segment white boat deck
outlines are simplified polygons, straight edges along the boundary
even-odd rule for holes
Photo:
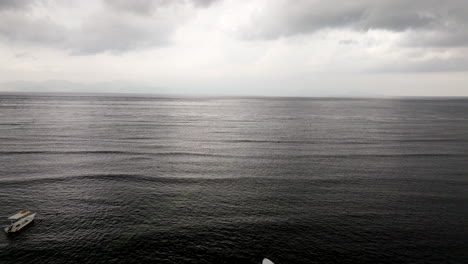
[[[7,218],[11,220],[16,220],[21,218],[29,214],[30,212],[31,211],[23,210],[19,212],[14,215],[13,215],[9,217]]]

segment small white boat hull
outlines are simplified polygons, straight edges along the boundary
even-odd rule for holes
[[[6,233],[12,233],[17,232],[29,224],[34,220],[36,213],[34,213],[24,217],[17,221],[13,223],[9,226],[4,229]]]

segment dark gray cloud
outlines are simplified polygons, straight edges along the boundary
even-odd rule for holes
[[[299,34],[304,34],[327,28],[349,28],[355,30],[362,30],[379,29],[400,32],[410,30],[414,32],[434,32],[441,35],[428,40],[426,44],[443,45],[468,45],[468,30],[468,0],[448,0],[444,1],[436,0],[362,0],[345,1],[337,0],[320,1],[298,0],[294,1],[284,0],[275,0],[266,9],[253,18],[251,25],[246,29],[245,36],[252,38],[275,38]]]
[[[5,9],[23,8],[24,7],[31,3],[31,1],[25,0],[1,0],[0,3],[0,10]]]
[[[206,7],[218,0],[102,0],[103,8],[96,10],[95,14],[89,15],[80,21],[79,25],[72,27],[55,18],[53,13],[40,16],[32,15],[35,7],[45,10],[52,9],[60,2],[40,0],[19,1],[9,0],[0,0],[0,41],[18,43],[49,46],[67,50],[72,54],[91,54],[109,51],[114,52],[122,52],[135,49],[169,44],[171,35],[177,27],[184,23],[187,18],[178,16],[180,9],[183,15],[187,15],[187,10],[191,8],[201,8]]]
[[[155,9],[166,6],[176,2],[168,0],[135,0],[131,1],[125,0],[104,0],[105,4],[115,10],[126,12],[131,12],[142,15],[149,15],[153,13]]]
[[[33,18],[26,16],[21,12],[0,12],[0,19],[3,23],[0,23],[0,40],[29,43],[50,44],[65,41],[67,33],[66,29],[47,18]]]
[[[107,6],[111,7],[115,10],[126,12],[131,12],[136,14],[145,15],[150,15],[154,13],[158,8],[163,8],[172,5],[184,5],[189,4],[198,7],[207,7],[213,3],[221,0],[130,0],[104,0]]]
[[[55,19],[54,13],[48,14],[47,9],[60,1],[48,0],[0,0],[0,41],[14,43],[22,43],[55,47],[68,50],[73,54],[90,54],[108,51],[119,52],[170,43],[172,33],[187,20],[187,10],[208,7],[223,0],[101,0],[102,5],[95,10],[95,14],[90,15],[72,27],[61,21],[64,17]],[[249,26],[241,29],[241,33],[247,38],[271,39],[309,33],[330,28],[346,28],[358,31],[380,29],[405,33],[400,45],[420,47],[464,47],[468,45],[468,0],[355,0],[351,1],[333,0],[268,0],[265,8],[255,13]],[[42,16],[32,15],[35,7],[40,7]]]
[[[6,42],[39,45],[44,45],[61,49],[67,50],[72,54],[78,55],[90,54],[108,51],[115,52],[123,51],[155,45],[161,45],[167,43],[171,31],[175,26],[175,24],[165,21],[146,24],[146,20],[131,19],[106,13],[93,16],[87,20],[82,22],[81,26],[74,28],[68,28],[64,25],[58,24],[51,19],[46,17],[35,17],[23,15],[21,12],[7,12],[5,13],[0,13],[0,17],[3,23],[0,23],[0,39]]]
[[[365,9],[351,1],[347,1],[333,5],[326,2],[315,2],[304,0],[293,1],[280,0],[276,1],[272,1],[270,5],[264,11],[259,13],[259,15],[254,17],[250,26],[243,32],[247,37],[260,38],[275,38],[316,31],[328,27],[345,27],[356,23],[362,20],[365,15]]]
[[[194,5],[198,6],[207,7],[216,2],[219,2],[223,0],[191,0]]]
[[[435,30],[431,31],[413,32],[409,33],[403,40],[401,44],[405,46],[416,47],[424,47],[431,46],[429,47],[447,48],[451,48],[464,47],[468,46],[468,31],[464,28],[460,27],[455,29]]]

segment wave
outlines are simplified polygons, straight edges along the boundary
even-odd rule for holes
[[[205,142],[214,143],[218,142],[223,143],[262,143],[285,144],[312,144],[335,145],[363,144],[382,144],[382,142],[388,143],[389,142],[421,143],[440,142],[458,142],[456,143],[468,142],[468,140],[462,139],[378,139],[374,140],[370,139],[364,141],[362,140],[355,140],[351,139],[347,140],[337,140],[323,139],[317,138],[313,140],[272,140],[264,139],[266,140],[258,139],[239,139],[219,140],[207,141]]]
[[[171,176],[153,176],[140,174],[120,173],[99,173],[97,174],[86,174],[70,175],[46,177],[34,176],[27,178],[10,179],[0,180],[1,188],[13,185],[20,185],[22,186],[30,184],[46,184],[64,182],[85,180],[111,182],[143,183],[172,184],[190,184],[216,182],[237,182],[241,181],[248,182],[255,184],[262,182],[262,184],[271,184],[275,182],[281,182],[283,185],[286,182],[300,182],[313,184],[317,187],[325,187],[329,185],[335,186],[336,184],[354,182],[364,179],[359,177],[352,178],[348,177],[330,177],[326,175],[296,175],[291,177],[286,174],[279,176],[256,176],[252,177],[240,176],[211,176],[203,177]],[[413,179],[405,178],[404,181],[431,182],[453,184],[468,184],[468,181],[462,177],[464,173],[456,173],[447,178],[421,178]],[[366,181],[375,181],[382,182],[386,181],[393,182],[401,180],[392,176],[390,177],[385,177],[369,178],[365,177]]]
[[[245,177],[219,177],[215,178],[189,177],[172,177],[150,176],[139,174],[82,174],[78,175],[73,175],[50,177],[27,178],[0,180],[2,187],[7,185],[26,184],[44,184],[80,180],[98,180],[107,181],[130,182],[149,182],[165,184],[196,183],[196,182],[230,181],[243,179],[246,180],[258,180],[258,177],[249,178]]]
[[[122,155],[129,156],[133,155],[152,156],[182,156],[205,157],[227,158],[246,159],[285,159],[316,158],[387,158],[410,157],[468,157],[468,154],[464,153],[407,153],[385,154],[296,154],[292,152],[282,153],[276,154],[272,153],[267,156],[261,155],[243,155],[211,153],[193,152],[142,152],[130,151],[108,150],[82,151],[49,151],[0,151],[0,155],[26,155],[33,154],[56,155],[87,155],[91,154],[106,155]]]
[[[162,156],[189,156],[222,157],[236,157],[238,156],[223,154],[215,154],[196,152],[142,152],[130,151],[108,150],[82,151],[52,151],[45,150],[41,151],[0,151],[0,155],[20,155],[35,154],[58,155],[75,155],[98,154],[104,154],[127,155],[141,155]]]
[[[225,140],[215,141],[213,142],[230,143],[263,143],[284,144],[304,144],[311,145],[322,144],[329,145],[334,144],[332,145],[338,144],[342,145],[357,144],[375,144],[379,142],[375,142],[353,141],[335,141],[337,142],[329,141],[324,141],[319,139],[317,140],[312,141],[308,140],[262,140],[246,139],[242,139],[240,140]]]

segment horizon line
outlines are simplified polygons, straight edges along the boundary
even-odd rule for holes
[[[105,96],[122,97],[126,96],[135,97],[151,97],[158,98],[156,97],[169,98],[183,98],[187,97],[194,98],[278,98],[301,99],[468,99],[468,96],[452,96],[430,95],[420,96],[416,95],[398,96],[387,96],[383,95],[379,96],[373,95],[366,96],[361,94],[356,96],[344,95],[311,96],[287,95],[270,95],[224,94],[189,94],[167,93],[159,93],[137,92],[129,93],[131,92],[88,92],[66,91],[61,91],[57,92],[51,91],[0,91],[0,95],[23,95],[38,96],[42,95],[53,96]]]

